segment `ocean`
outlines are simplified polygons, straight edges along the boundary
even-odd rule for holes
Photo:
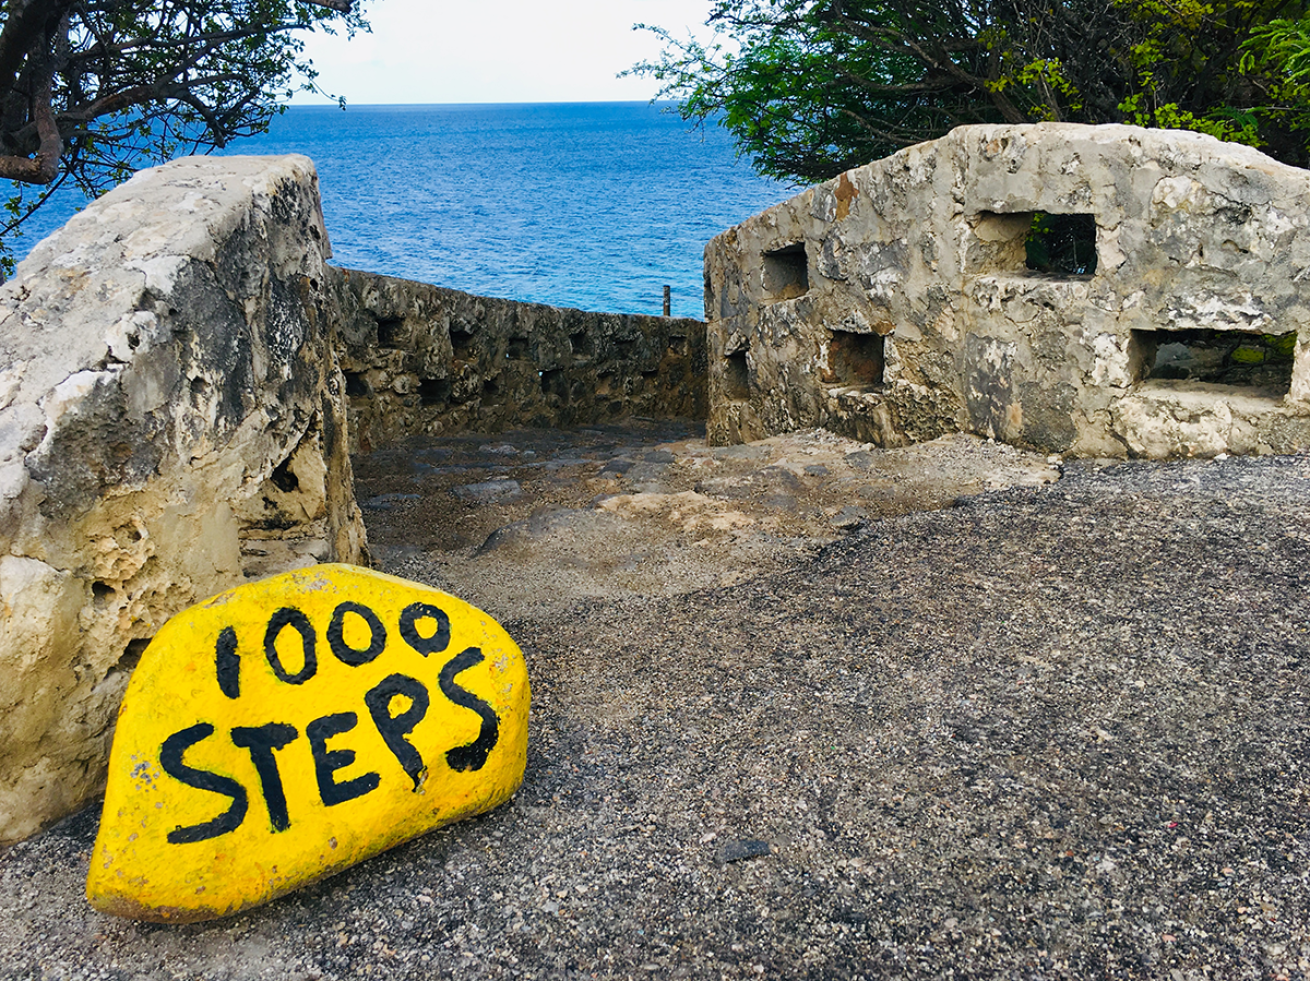
[[[791,186],[755,175],[747,161],[737,159],[729,134],[714,125],[695,130],[671,111],[671,104],[587,103],[563,104],[293,107],[274,119],[269,134],[239,141],[221,152],[247,154],[305,153],[318,167],[325,221],[337,265],[412,279],[479,294],[611,312],[660,313],[664,286],[671,286],[673,315],[702,317],[702,251],[707,241],[722,230],[796,193]],[[32,245],[71,214],[79,199],[66,194],[20,244]]]

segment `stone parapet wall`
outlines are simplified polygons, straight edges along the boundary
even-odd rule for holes
[[[1170,456],[1286,452],[1310,447],[1310,173],[1278,163],[1256,151],[1196,134],[1125,126],[968,126],[810,189],[716,237],[706,251],[711,440],[725,444],[818,425],[888,446],[964,431],[1054,452],[1094,456]],[[1095,268],[1035,269],[1026,241],[1037,214],[1060,215],[1094,261]]]
[[[145,171],[89,207],[34,250],[0,292],[0,774],[0,846],[22,838],[87,802],[102,786],[115,714],[132,669],[157,629],[176,612],[249,579],[323,561],[369,563],[349,454],[415,434],[598,422],[630,415],[703,417],[706,409],[704,324],[699,321],[589,313],[487,298],[324,265],[329,254],[313,164],[302,156],[196,158]]]
[[[553,427],[602,422],[632,416],[655,418],[704,418],[707,412],[705,323],[692,319],[598,313],[479,296],[366,272],[332,270],[335,308],[339,313],[340,361],[348,392],[352,449],[365,452],[410,435],[466,431],[495,432],[514,427]]]
[[[0,292],[0,753],[0,844],[18,839],[81,805],[100,789],[119,699],[143,649],[166,618],[249,577],[323,561],[367,562],[362,521],[355,503],[346,437],[344,381],[335,363],[324,233],[314,169],[307,157],[189,159],[144,172],[90,206],[36,248]]]

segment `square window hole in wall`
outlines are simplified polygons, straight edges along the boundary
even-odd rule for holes
[[[421,378],[419,385],[420,406],[439,406],[444,405],[450,401],[453,391],[452,383],[446,379],[432,378]]]
[[[774,302],[792,299],[803,295],[809,290],[808,261],[804,242],[799,242],[763,254],[763,288],[768,300]]]
[[[1132,331],[1131,353],[1138,366],[1138,376],[1144,380],[1177,380],[1265,389],[1267,394],[1281,396],[1290,390],[1296,338],[1295,332],[1277,334],[1205,329]]]
[[[974,221],[974,233],[984,247],[980,266],[975,272],[998,274],[1035,274],[1064,279],[1089,278],[1097,269],[1096,224],[1093,214],[1057,214],[1042,212],[995,213],[982,211]]]
[[[1096,235],[1096,223],[1093,214],[1056,214],[1037,212],[1033,217],[1025,242],[1025,265],[1028,270],[1062,278],[1089,277],[1095,274],[1097,266]]]
[[[391,349],[400,349],[404,347],[407,339],[403,320],[395,318],[378,319],[378,342],[380,347]]]
[[[576,362],[585,362],[594,357],[595,351],[593,342],[589,333],[584,329],[570,333],[568,337],[571,351]]]
[[[884,337],[876,333],[860,333],[832,329],[828,349],[828,368],[823,377],[825,383],[834,385],[872,390],[882,389],[885,363]]]
[[[749,396],[749,371],[746,348],[724,355],[723,385],[725,397],[731,400],[746,400]]]
[[[474,333],[472,329],[463,324],[452,324],[450,329],[453,357],[455,361],[470,362],[476,360],[476,352],[474,344]]]
[[[347,397],[369,397],[372,393],[372,389],[363,373],[343,371]]]
[[[539,380],[543,396],[555,396],[563,401],[568,402],[569,388],[568,379],[562,369],[544,369],[539,372]]]

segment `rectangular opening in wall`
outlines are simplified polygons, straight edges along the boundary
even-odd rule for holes
[[[424,378],[420,380],[419,388],[420,404],[424,406],[441,406],[447,404],[451,399],[453,388],[452,384],[447,379],[431,378]]]
[[[874,391],[882,389],[885,364],[884,336],[876,333],[860,333],[833,329],[828,347],[828,368],[822,377],[826,384]]]
[[[747,361],[747,351],[743,349],[724,356],[723,389],[726,398],[732,400],[746,400],[749,396],[749,369]]]
[[[473,330],[463,325],[452,324],[450,331],[450,337],[452,345],[453,357],[455,361],[470,362],[474,361],[476,357]]]
[[[405,347],[407,339],[404,322],[398,318],[383,318],[378,320],[378,342],[380,347],[391,349],[400,349]]]
[[[1097,266],[1096,235],[1096,223],[1093,214],[1057,214],[1037,212],[1033,216],[1025,242],[1025,265],[1028,270],[1062,278],[1090,277],[1095,274]]]
[[[369,397],[372,393],[372,389],[363,373],[343,371],[346,387],[346,394],[350,397]]]
[[[569,392],[568,380],[563,369],[545,369],[538,372],[542,396],[554,396],[567,403]]]
[[[792,299],[803,295],[809,290],[808,261],[804,242],[799,242],[763,253],[763,287],[767,301],[774,302]]]
[[[586,330],[582,329],[569,334],[568,337],[570,346],[575,362],[585,362],[594,357],[595,351],[593,341]]]
[[[976,242],[970,253],[970,271],[979,274],[1008,275],[1034,275],[1062,279],[1087,279],[1096,273],[1097,264],[1095,216],[1089,213],[1059,214],[1044,212],[1017,212],[1011,213],[981,212],[971,221]]]
[[[1210,329],[1133,331],[1130,352],[1136,365],[1138,378],[1145,382],[1170,380],[1247,387],[1258,391],[1251,393],[1279,397],[1290,390],[1296,338],[1295,332],[1276,334]]]

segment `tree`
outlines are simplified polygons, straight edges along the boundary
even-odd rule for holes
[[[1288,76],[1293,42],[1261,33],[1281,17],[1305,18],[1305,0],[749,0],[716,0],[707,23],[720,33],[710,44],[652,28],[666,43],[660,59],[633,68],[662,82],[661,96],[678,98],[684,119],[720,121],[761,173],[798,182],[814,182],[968,123],[1058,120],[1096,123],[1113,122],[1195,129],[1264,148],[1287,162],[1305,166],[1310,125],[1310,78]]]
[[[1287,81],[1295,85],[1310,82],[1310,14],[1298,21],[1281,18],[1272,21],[1254,31],[1252,37],[1244,44],[1243,69],[1249,71],[1255,68],[1263,68],[1271,71],[1278,70],[1285,73]]]
[[[1304,0],[1122,0],[1131,16],[1137,39],[1128,54],[1132,89],[1119,106],[1125,121],[1141,125],[1193,130],[1258,147],[1283,162],[1302,167],[1310,164],[1310,75],[1295,70],[1295,44],[1276,27],[1291,24],[1284,17],[1305,18],[1308,8]]]
[[[15,194],[7,203],[8,223],[0,227],[0,265],[13,267],[7,243],[25,219],[58,187],[70,182],[93,197],[129,176],[138,167],[166,160],[182,152],[204,152],[243,136],[262,132],[297,84],[313,88],[314,70],[302,54],[304,30],[368,29],[351,0],[4,0],[0,13],[0,175],[15,182]]]

